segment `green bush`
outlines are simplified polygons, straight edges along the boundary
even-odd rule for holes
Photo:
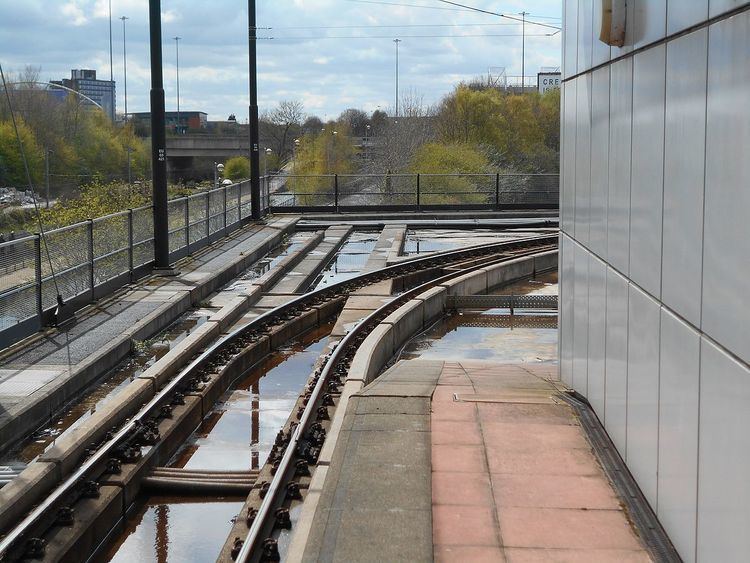
[[[224,176],[232,181],[236,181],[248,178],[250,175],[250,161],[245,157],[238,156],[230,158],[226,161],[224,171]]]

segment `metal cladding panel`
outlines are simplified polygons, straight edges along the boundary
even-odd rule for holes
[[[592,64],[593,13],[593,0],[579,0],[578,5],[577,48],[577,72],[581,73],[591,68]]]
[[[562,118],[563,128],[563,144],[562,148],[563,174],[563,188],[561,196],[561,224],[563,231],[573,236],[574,232],[576,175],[576,81],[571,81],[563,84],[563,114]]]
[[[600,0],[595,0],[593,4],[593,14],[592,23],[593,21],[592,38],[593,43],[592,50],[592,66],[596,66],[608,61],[610,58],[610,46],[599,39],[600,28],[602,17],[603,2]]]
[[[649,503],[656,509],[657,491],[658,435],[659,413],[658,407],[659,393],[659,356],[660,304],[631,283],[629,287],[628,316],[628,337],[627,428],[627,464]]]
[[[588,272],[589,252],[583,247],[574,243],[574,270],[573,274],[575,279],[574,294],[573,359],[573,388],[583,395],[587,397],[588,330]]]
[[[702,29],[670,42],[667,47],[667,68],[665,118],[664,193],[663,226],[662,287],[661,297],[663,302],[695,326],[700,326],[700,310],[701,294],[705,139],[707,30]]]
[[[635,0],[627,4],[634,4],[633,16],[630,20],[628,26],[633,26],[634,40],[634,46],[636,49],[666,37],[666,24],[667,0]]]
[[[714,17],[742,6],[750,4],[747,0],[710,0],[709,5],[709,17]]]
[[[607,268],[606,264],[594,256],[589,254],[588,289],[588,370],[588,391],[586,397],[601,421],[605,419],[605,346],[606,324],[606,277]]]
[[[750,371],[703,337],[701,343],[700,409],[698,488],[697,561],[750,561],[750,488],[747,483],[750,472],[750,409]]]
[[[590,180],[591,164],[591,75],[587,74],[576,79],[576,142],[575,164],[576,168],[575,177],[575,208],[574,235],[576,240],[581,244],[588,245],[589,237]]]
[[[609,184],[608,172],[609,164],[609,68],[605,67],[592,72],[591,92],[592,104],[591,135],[590,209],[589,216],[589,248],[603,258],[607,258],[607,203]]]
[[[573,387],[573,350],[574,270],[574,241],[566,235],[562,233],[561,263],[560,268],[561,272],[560,281],[560,308],[561,314],[559,322],[560,330],[559,338],[560,354],[560,369],[562,381],[567,385]]]
[[[611,268],[607,268],[606,297],[606,348],[605,361],[606,373],[605,400],[605,415],[604,422],[606,430],[623,458],[627,460],[626,437],[627,403],[626,405],[628,369],[627,361],[628,325],[628,280],[620,275]]]
[[[612,63],[610,74],[610,112],[609,185],[607,223],[607,254],[609,262],[620,271],[627,274],[629,263],[629,230],[631,166],[632,76],[633,65],[631,57]]]
[[[665,63],[666,49],[663,44],[634,55],[633,75],[633,113],[631,190],[630,197],[630,246],[629,275],[632,280],[652,295],[659,297],[661,289],[662,211],[663,193],[663,183]]]
[[[750,262],[750,222],[747,217],[750,206],[750,158],[747,151],[750,146],[750,96],[747,91],[750,79],[750,10],[712,25],[709,29],[708,81],[706,151],[705,222],[704,226],[702,324],[702,330],[746,362],[750,361],[750,307],[747,302],[750,291],[750,278],[747,273]]]
[[[659,424],[658,517],[685,563],[695,561],[695,534],[697,490],[700,336],[698,332],[672,314],[661,309],[659,391]]]
[[[564,4],[563,13],[563,78],[567,78],[577,73],[577,47],[578,43],[577,32],[578,8],[578,0],[565,0]]]
[[[689,1],[672,1],[668,2],[667,11],[667,33],[672,34],[683,30],[700,23],[708,19],[708,10],[709,0],[691,0]]]

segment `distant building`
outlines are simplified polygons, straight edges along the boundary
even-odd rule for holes
[[[96,70],[80,69],[82,70],[74,69],[71,72],[71,78],[58,81],[52,81],[52,83],[61,85],[76,91],[97,103],[110,118],[114,118],[116,110],[115,81],[101,80],[96,79]],[[84,99],[84,105],[94,105]]]
[[[167,111],[165,113],[166,129],[176,131],[179,125],[180,132],[186,132],[190,130],[197,130],[206,129],[207,125],[207,114],[199,111],[179,111],[179,124],[178,121],[178,112],[174,111]],[[151,118],[150,112],[137,112],[135,113],[130,113],[130,120],[141,127],[149,127]]]

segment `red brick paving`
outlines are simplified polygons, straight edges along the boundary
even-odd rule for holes
[[[570,408],[552,398],[557,392],[552,380],[556,378],[556,366],[527,364],[501,365],[478,361],[447,362],[432,401],[431,431],[432,441],[433,540],[435,561],[550,562],[642,562],[651,560],[630,525],[615,493],[593,454],[584,433]],[[462,401],[453,400],[456,393]],[[469,402],[475,394],[477,402]]]

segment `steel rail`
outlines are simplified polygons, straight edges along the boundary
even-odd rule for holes
[[[123,426],[108,439],[68,477],[61,483],[22,520],[0,540],[0,561],[4,561],[12,548],[30,532],[34,525],[84,479],[96,467],[106,461],[116,447],[127,438],[129,434],[150,417],[172,393],[182,387],[194,372],[200,370],[223,347],[248,334],[255,332],[269,321],[320,297],[329,296],[334,297],[340,291],[361,283],[367,285],[388,277],[393,277],[416,266],[443,262],[496,252],[530,244],[557,243],[557,235],[543,235],[468,247],[416,258],[377,270],[363,273],[357,276],[299,296],[284,304],[262,314],[249,323],[218,339],[174,377]],[[348,342],[346,338],[340,343]]]
[[[262,533],[276,504],[276,496],[287,480],[287,475],[293,467],[293,461],[297,454],[297,446],[307,431],[328,378],[342,358],[348,351],[349,344],[353,341],[373,322],[381,317],[398,303],[402,304],[441,283],[486,267],[492,264],[506,262],[526,255],[539,253],[540,249],[532,249],[524,254],[492,259],[456,272],[452,272],[429,281],[402,293],[361,320],[338,342],[323,366],[297,425],[285,448],[283,456],[254,518],[247,536],[235,560],[239,563],[247,563],[257,552]],[[538,237],[544,239],[550,237]]]

